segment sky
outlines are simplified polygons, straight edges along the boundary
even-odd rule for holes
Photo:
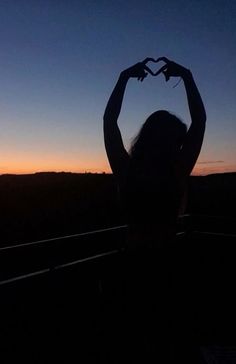
[[[207,126],[203,146],[193,174],[205,174],[221,172],[236,171],[236,46],[236,2],[231,0],[218,1],[194,0],[148,0],[144,1],[122,0],[83,0],[1,0],[0,5],[0,174],[9,173],[32,173],[42,171],[101,172],[110,172],[104,147],[102,123],[106,104],[121,71],[147,57],[165,56],[183,65],[191,70],[204,102],[207,114]],[[182,82],[175,88],[176,79],[166,83],[162,75],[158,77],[148,77],[142,83],[132,78],[128,84],[119,121],[125,146],[129,148],[130,143],[149,114],[159,109],[166,109],[176,114],[189,126],[190,120],[185,91]]]

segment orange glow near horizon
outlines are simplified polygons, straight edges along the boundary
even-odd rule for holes
[[[73,160],[74,161],[67,161],[62,158],[45,158],[47,159],[39,158],[25,160],[24,158],[16,158],[16,156],[12,162],[6,163],[6,160],[0,164],[0,175],[5,174],[31,174],[39,172],[65,172],[84,173],[88,172],[93,173],[111,173],[108,163],[102,160],[94,160],[94,161],[90,159],[81,161],[81,162]]]
[[[50,166],[46,167],[46,166],[37,168],[30,165],[24,165],[24,166],[16,168],[2,168],[0,171],[0,175],[7,174],[32,174],[42,172],[62,172],[83,173],[111,173],[111,170],[108,168],[102,167],[102,165],[97,167],[91,166],[92,167],[84,166],[73,167],[69,168],[68,166],[52,167]]]
[[[234,165],[218,166],[219,167],[214,166],[210,166],[202,167],[198,165],[193,169],[193,171],[191,174],[194,176],[201,175],[205,175],[221,173],[227,173],[236,172],[236,166]]]
[[[75,153],[70,151],[65,150],[55,153],[48,152],[46,149],[36,153],[33,150],[30,154],[30,151],[26,149],[20,152],[13,149],[1,152],[0,170],[0,174],[31,174],[39,172],[61,172],[84,173],[112,173],[106,156],[103,150],[96,151],[92,150],[83,150]],[[219,173],[236,172],[236,165],[233,158],[227,162],[222,160],[213,160],[213,158],[207,158],[212,153],[206,153],[196,164],[192,172],[192,175],[205,175]]]
[[[8,164],[6,159],[0,166],[0,175],[5,174],[31,174],[39,172],[61,172],[84,173],[111,173],[111,170],[107,161],[102,158],[101,159],[97,158],[93,160],[92,158],[87,158],[87,160],[83,160],[82,162],[78,162],[74,160],[68,161],[64,158],[54,157],[56,158],[27,158],[27,160],[21,156],[16,157],[16,154],[13,161],[12,159]],[[196,164],[196,165],[191,175],[205,175],[219,173],[236,172],[236,165],[227,165],[227,164],[220,166],[203,164]]]

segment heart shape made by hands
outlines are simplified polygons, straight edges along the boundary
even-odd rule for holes
[[[166,71],[168,67],[168,66],[171,62],[168,58],[164,57],[160,57],[156,59],[148,57],[141,63],[144,65],[144,69],[153,76],[156,76],[162,73],[164,74],[166,81],[168,81],[170,77],[167,73]],[[160,62],[164,62],[165,64],[155,72],[147,66],[148,61],[149,62],[156,63]],[[175,88],[181,82],[181,78],[179,78],[179,81],[172,87]]]
[[[158,58],[156,59],[148,57],[149,58],[146,58],[142,63],[146,66],[144,67],[148,73],[149,73],[153,76],[157,76],[158,75],[165,70],[167,66],[166,64],[164,65],[156,71],[154,72],[148,65],[147,67],[147,63],[151,62],[154,63],[158,63],[162,61],[166,62],[166,61],[165,57]]]

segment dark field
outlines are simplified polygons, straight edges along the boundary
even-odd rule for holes
[[[66,239],[60,239],[53,243],[31,244],[11,249],[1,249],[1,298],[0,363],[9,364],[19,362],[30,363],[67,363],[77,361],[83,363],[114,364],[139,362],[141,357],[143,363],[154,362],[158,349],[158,356],[173,356],[173,363],[207,364],[202,359],[202,352],[206,354],[213,347],[235,362],[236,352],[235,328],[236,324],[234,287],[235,283],[235,235],[223,236],[214,234],[202,233],[197,227],[196,232],[176,239],[178,244],[161,252],[157,266],[155,258],[154,265],[144,265],[143,256],[137,267],[142,267],[138,280],[138,290],[128,294],[129,299],[127,304],[126,276],[129,271],[129,265],[125,268],[125,255],[117,250],[115,254],[106,255],[99,254],[118,248],[124,239],[125,232],[115,230]],[[113,176],[108,174],[41,173],[33,175],[0,175],[1,211],[1,228],[2,246],[88,231],[125,224],[125,218],[120,205]],[[195,215],[195,226],[199,225],[206,232],[226,226],[225,222],[235,217],[236,189],[236,173],[189,178],[189,197],[186,213],[198,215],[215,215],[214,219],[206,218],[206,225]],[[168,330],[170,340],[161,352],[155,344],[163,341]],[[143,302],[150,302],[158,295],[158,304],[145,306]],[[161,317],[166,320],[162,330],[156,331]],[[147,313],[151,315],[146,324],[143,318]],[[137,348],[142,348],[142,359]],[[235,234],[235,222],[232,229]]]
[[[113,176],[109,174],[86,174],[64,173],[38,173],[30,175],[0,175],[0,190],[1,208],[0,212],[1,230],[1,246],[44,239],[121,225],[126,223],[122,208],[119,202],[117,190]],[[186,213],[232,217],[236,217],[236,173],[225,173],[199,177],[190,177],[189,184],[188,202]]]

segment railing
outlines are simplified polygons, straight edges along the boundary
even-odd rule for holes
[[[76,358],[83,363],[112,363],[111,356],[115,343],[122,334],[117,328],[117,322],[122,315],[121,300],[122,290],[119,283],[126,226],[121,226],[87,233],[0,248],[0,293],[1,331],[3,338],[0,342],[0,363],[11,363],[22,360],[26,363],[70,363]],[[179,325],[180,337],[190,337],[199,344],[235,344],[232,332],[236,326],[236,300],[234,292],[236,273],[236,225],[234,220],[197,216],[184,216],[179,221],[179,231],[175,246],[170,256],[172,263],[175,298],[176,325]],[[1,360],[6,353],[7,360]]]
[[[127,225],[120,226],[83,233],[49,239],[28,243],[16,244],[0,248],[0,265],[1,269],[0,278],[0,285],[9,283],[21,279],[33,276],[39,274],[45,274],[57,269],[61,269],[73,265],[95,260],[121,252],[124,247],[125,237]],[[182,235],[186,233],[188,229],[187,226],[190,216],[184,215],[179,219],[178,226],[177,240]]]
[[[0,264],[1,268],[0,281],[0,285],[9,283],[21,279],[34,276],[33,275],[49,273],[53,270],[85,262],[90,261],[116,253],[122,248],[122,241],[124,237],[126,226],[117,227],[84,233],[44,240],[23,244],[19,244],[0,248]]]

